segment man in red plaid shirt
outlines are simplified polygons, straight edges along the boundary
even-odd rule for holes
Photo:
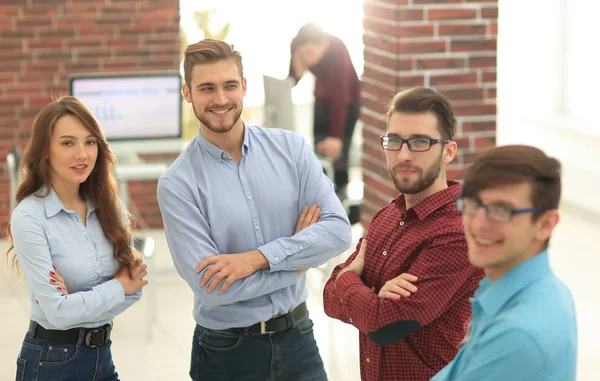
[[[450,103],[444,96],[429,88],[419,87],[398,93],[391,102],[387,116],[386,135],[381,137],[381,144],[385,152],[389,171],[397,189],[402,194],[374,215],[367,234],[347,261],[335,268],[324,289],[324,304],[327,315],[353,325],[360,331],[360,368],[362,381],[427,381],[453,359],[465,334],[471,311],[469,300],[483,277],[483,272],[470,265],[461,217],[454,202],[461,191],[460,183],[446,180],[446,167],[456,156],[457,144],[453,140],[456,122]]]

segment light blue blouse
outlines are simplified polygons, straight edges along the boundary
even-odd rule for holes
[[[113,278],[119,268],[119,264],[113,255],[113,244],[105,236],[95,212],[95,206],[88,201],[85,226],[76,212],[65,208],[55,191],[51,189],[48,195],[42,198],[31,195],[18,204],[11,216],[11,228],[16,254],[21,268],[26,278],[31,302],[30,318],[45,328],[63,330],[75,327],[97,327],[111,322],[113,318],[125,310],[141,297],[141,291],[126,296],[120,282]],[[53,264],[64,279],[69,295],[65,296],[50,281]],[[128,219],[125,213],[121,218]],[[40,190],[39,194],[46,193]]]

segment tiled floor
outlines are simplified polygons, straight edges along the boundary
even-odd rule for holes
[[[167,380],[186,380],[193,327],[192,310],[192,294],[187,286],[174,271],[162,231],[149,231],[157,242],[155,257],[151,263],[154,267],[150,280],[154,289],[147,288],[143,299],[116,319],[114,333],[114,359],[122,380],[162,381]],[[553,267],[557,273],[571,289],[576,299],[579,325],[579,381],[595,381],[600,378],[600,330],[597,325],[600,320],[600,300],[597,296],[598,290],[597,273],[600,268],[600,218],[571,210],[564,210],[561,221],[553,241],[551,255]],[[325,316],[322,307],[321,295],[325,274],[319,269],[312,269],[309,273],[309,308],[315,323],[315,334],[331,381],[359,381],[358,364],[357,332],[352,328]],[[20,344],[28,323],[28,305],[24,285],[16,282],[3,270],[0,274],[0,304],[2,308],[0,321],[0,380],[14,380],[15,361]],[[156,321],[149,331],[152,290],[156,292]],[[0,253],[5,252],[6,242],[0,242]],[[348,254],[342,254],[335,262],[345,259]],[[361,233],[358,227],[355,233],[355,240]]]

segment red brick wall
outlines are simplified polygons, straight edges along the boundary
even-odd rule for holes
[[[68,93],[68,75],[80,73],[125,72],[152,70],[177,70],[179,63],[179,0],[79,0],[75,1],[55,0],[4,0],[0,4],[0,235],[4,234],[7,217],[9,213],[9,190],[5,156],[14,143],[24,147],[35,116],[43,106],[51,101],[51,97]],[[143,187],[138,184],[132,186],[133,197],[147,223],[153,226],[161,225],[155,195],[156,183],[146,183]]]
[[[434,88],[447,96],[454,106],[458,122],[456,138],[459,148],[458,155],[448,169],[448,179],[462,180],[464,169],[478,152],[495,145],[496,127],[496,53],[498,0],[364,0],[364,24],[365,64],[363,78],[363,136],[364,140],[362,168],[365,185],[364,201],[361,211],[361,220],[367,226],[373,214],[397,195],[385,163],[385,157],[379,143],[379,136],[385,133],[385,106],[390,97],[398,91],[415,86],[426,86]]]

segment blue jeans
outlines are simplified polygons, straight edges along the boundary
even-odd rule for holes
[[[193,381],[328,381],[313,333],[313,323],[307,314],[305,318],[296,322],[296,326],[280,333],[260,335],[244,334],[240,329],[216,330],[208,329],[197,325],[194,334],[190,374]]]
[[[82,333],[77,344],[66,344],[32,337],[31,332],[26,333],[21,350],[17,359],[17,366],[16,381],[119,381],[112,359],[110,340],[103,345],[95,348],[86,347]]]

